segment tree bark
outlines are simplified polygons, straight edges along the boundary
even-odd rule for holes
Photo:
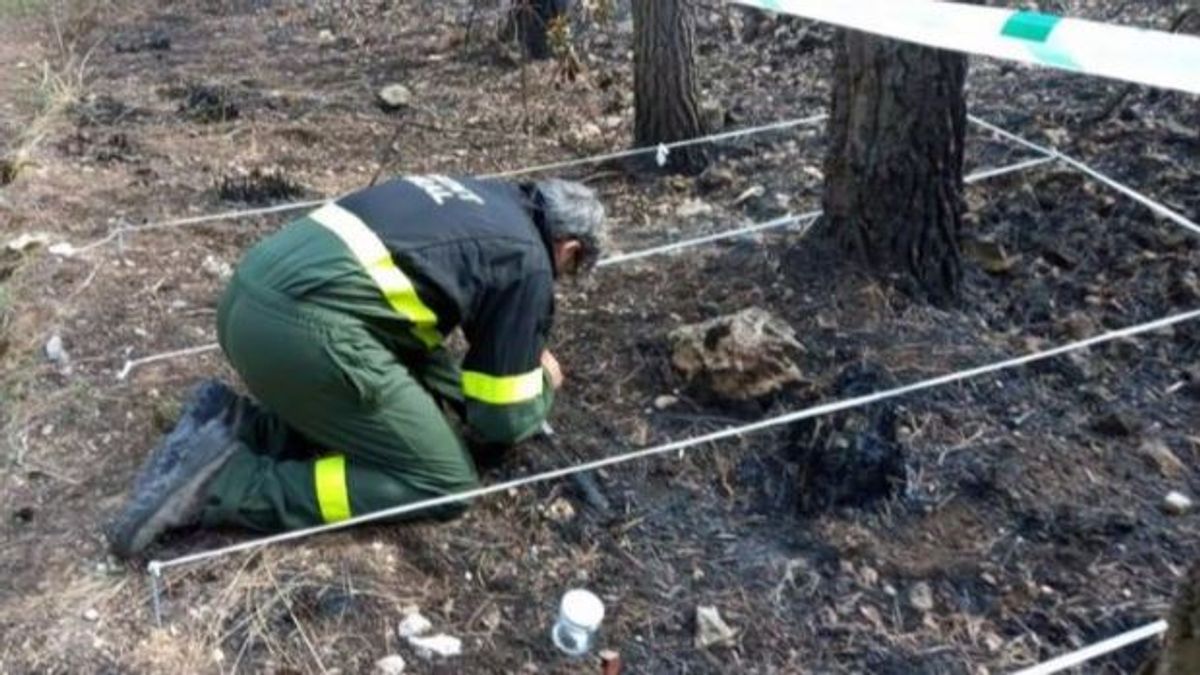
[[[570,0],[513,0],[513,25],[527,55],[532,59],[541,60],[550,58],[554,54],[548,38],[548,29],[552,22],[566,15],[570,5]]]
[[[1152,671],[1153,675],[1188,675],[1200,672],[1200,563],[1196,563],[1181,583],[1176,600],[1169,617],[1169,627],[1166,637],[1166,642]]]
[[[966,122],[964,87],[968,64],[965,56],[852,32],[843,32],[836,43],[835,76],[830,124],[830,143],[826,163],[825,211],[827,225],[844,249],[876,273],[941,304],[956,297],[960,279],[959,231],[964,207],[962,196],[963,151]]]
[[[643,146],[680,141],[704,135],[705,131],[699,107],[695,74],[695,0],[632,0],[635,39],[635,145]],[[671,150],[664,169],[693,175],[702,171],[708,164],[708,151],[700,145]]]

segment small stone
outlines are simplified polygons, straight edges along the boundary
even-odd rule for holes
[[[333,31],[328,29],[323,29],[319,31],[317,38],[318,44],[325,46],[334,44],[337,40],[337,38]]]
[[[379,91],[378,96],[380,102],[386,109],[393,110],[409,106],[413,103],[414,96],[411,90],[403,84],[390,84],[385,86]]]
[[[398,635],[402,638],[406,639],[425,634],[432,629],[432,623],[416,609],[412,607],[405,615],[398,627]]]
[[[484,613],[480,620],[483,626],[490,631],[495,631],[499,629],[503,622],[503,616],[499,607],[494,606]]]
[[[408,637],[409,644],[420,658],[430,660],[436,657],[447,658],[460,655],[462,651],[462,643],[460,639],[446,634],[440,634],[428,637]]]
[[[712,192],[732,186],[736,180],[735,174],[729,169],[715,167],[711,167],[698,177],[697,181],[700,189],[706,192]]]
[[[383,657],[375,662],[375,671],[376,675],[398,675],[404,672],[406,665],[404,659],[399,655],[393,654]]]
[[[1183,515],[1191,511],[1193,506],[1193,500],[1186,495],[1177,491],[1171,491],[1164,499],[1162,508],[1168,515]]]
[[[671,395],[660,395],[654,399],[653,406],[658,410],[663,410],[678,403],[678,397]]]
[[[565,143],[578,150],[588,152],[594,152],[603,149],[605,142],[603,131],[596,123],[587,122],[569,131],[566,135]]]
[[[93,608],[89,608],[83,612],[83,617],[84,619],[91,622],[95,622],[99,620],[100,616],[99,612]]]
[[[860,571],[862,582],[866,587],[873,587],[879,582],[879,574],[875,569],[869,566],[863,566]]]
[[[64,366],[68,364],[70,360],[69,355],[64,346],[63,341],[60,335],[54,333],[45,345],[45,353],[47,358],[53,363],[60,366]]]
[[[909,589],[908,596],[909,602],[912,607],[922,612],[928,612],[933,610],[934,606],[934,600],[932,591],[929,585],[924,582],[918,582]]]
[[[545,510],[545,514],[546,518],[554,522],[562,523],[571,520],[575,515],[575,510],[570,501],[564,498],[560,497],[554,500]]]
[[[731,643],[736,635],[735,631],[727,625],[721,617],[717,608],[713,606],[698,606],[696,610],[696,631],[694,645],[699,649],[704,649],[713,646]]]
[[[1149,465],[1157,469],[1165,478],[1180,478],[1186,471],[1186,466],[1161,439],[1146,439],[1139,448],[1139,452]]]
[[[1072,312],[1062,323],[1062,328],[1064,333],[1069,337],[1075,340],[1081,340],[1092,336],[1098,333],[1099,329],[1095,321],[1088,315],[1082,312]]]
[[[210,254],[205,257],[201,266],[204,271],[211,276],[219,280],[224,281],[232,277],[233,269],[230,264]]]

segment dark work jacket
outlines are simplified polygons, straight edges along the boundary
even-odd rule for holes
[[[353,193],[319,209],[275,236],[273,246],[294,259],[287,283],[289,293],[362,318],[419,373],[414,353],[443,359],[442,338],[460,326],[469,345],[461,371],[461,393],[469,426],[486,442],[514,443],[537,432],[552,403],[553,393],[539,362],[552,323],[554,271],[550,241],[522,188],[499,181],[439,176],[407,176]]]

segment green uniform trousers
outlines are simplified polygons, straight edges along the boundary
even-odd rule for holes
[[[431,390],[451,397],[460,389],[457,366],[447,358],[430,357],[407,365],[375,338],[360,319],[284,294],[256,281],[253,269],[239,269],[218,308],[218,332],[222,349],[260,405],[248,407],[239,431],[239,448],[210,484],[201,522],[206,526],[233,525],[264,531],[277,531],[321,524],[478,486],[478,478],[469,452],[448,421]],[[453,517],[466,506],[453,504],[412,514],[417,517]]]

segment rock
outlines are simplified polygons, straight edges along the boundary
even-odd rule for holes
[[[685,201],[676,211],[676,216],[682,219],[687,219],[702,216],[712,215],[713,211],[713,207],[709,204],[699,199]]]
[[[654,399],[653,405],[656,410],[663,410],[674,405],[679,401],[678,397],[670,395],[660,395]]]
[[[571,147],[584,152],[595,152],[604,148],[605,142],[603,131],[596,123],[587,122],[569,131],[566,135],[565,141]]]
[[[432,629],[432,623],[417,610],[414,608],[407,612],[398,627],[398,635],[402,638],[406,639],[422,635],[428,632]]]
[[[227,280],[232,277],[233,269],[230,264],[210,254],[206,256],[201,265],[203,271],[217,279],[223,281]]]
[[[700,175],[697,180],[698,185],[703,192],[712,192],[730,187],[736,182],[736,177],[732,170],[710,166],[707,170]]]
[[[934,606],[934,600],[932,590],[928,584],[924,582],[918,582],[909,589],[908,598],[910,605],[915,609],[922,612],[929,612],[933,610]]]
[[[462,651],[462,643],[460,639],[446,634],[439,634],[429,637],[408,637],[408,643],[420,658],[430,660],[436,657],[445,658],[459,656]]]
[[[1077,340],[1081,340],[1095,335],[1100,332],[1096,322],[1089,316],[1085,313],[1076,311],[1070,314],[1060,325],[1063,333],[1072,339]]]
[[[337,38],[333,31],[328,29],[323,29],[319,31],[317,38],[318,45],[327,46],[337,43]]]
[[[718,609],[713,606],[698,606],[696,610],[696,631],[694,643],[697,649],[705,649],[713,646],[731,643],[736,635],[735,631],[726,624],[719,614]]]
[[[571,520],[575,515],[575,510],[570,501],[566,499],[558,497],[545,508],[544,514],[546,518],[552,521],[561,523]]]
[[[393,654],[383,657],[375,662],[375,671],[376,675],[399,675],[404,672],[406,665],[404,659],[399,655]]]
[[[378,93],[378,98],[380,103],[385,109],[394,110],[406,107],[412,105],[414,98],[412,91],[404,85],[400,84],[390,84],[383,87]]]
[[[805,381],[791,354],[805,351],[790,325],[761,308],[752,307],[738,313],[679,328],[669,334],[673,365],[689,382],[698,384],[719,397],[732,400],[750,400],[780,391],[786,387]]]
[[[58,366],[64,366],[68,365],[70,361],[70,357],[63,344],[63,340],[59,334],[53,334],[44,347],[47,359]]]
[[[1172,491],[1165,496],[1162,506],[1163,511],[1169,515],[1183,515],[1190,512],[1193,506],[1193,502],[1191,498],[1180,492],[1176,491]]]
[[[83,612],[83,617],[86,621],[95,622],[99,620],[100,616],[99,612],[93,608],[89,608]]]
[[[1165,478],[1180,478],[1186,471],[1186,466],[1161,439],[1146,439],[1139,448],[1139,453],[1148,464],[1159,471]]]

